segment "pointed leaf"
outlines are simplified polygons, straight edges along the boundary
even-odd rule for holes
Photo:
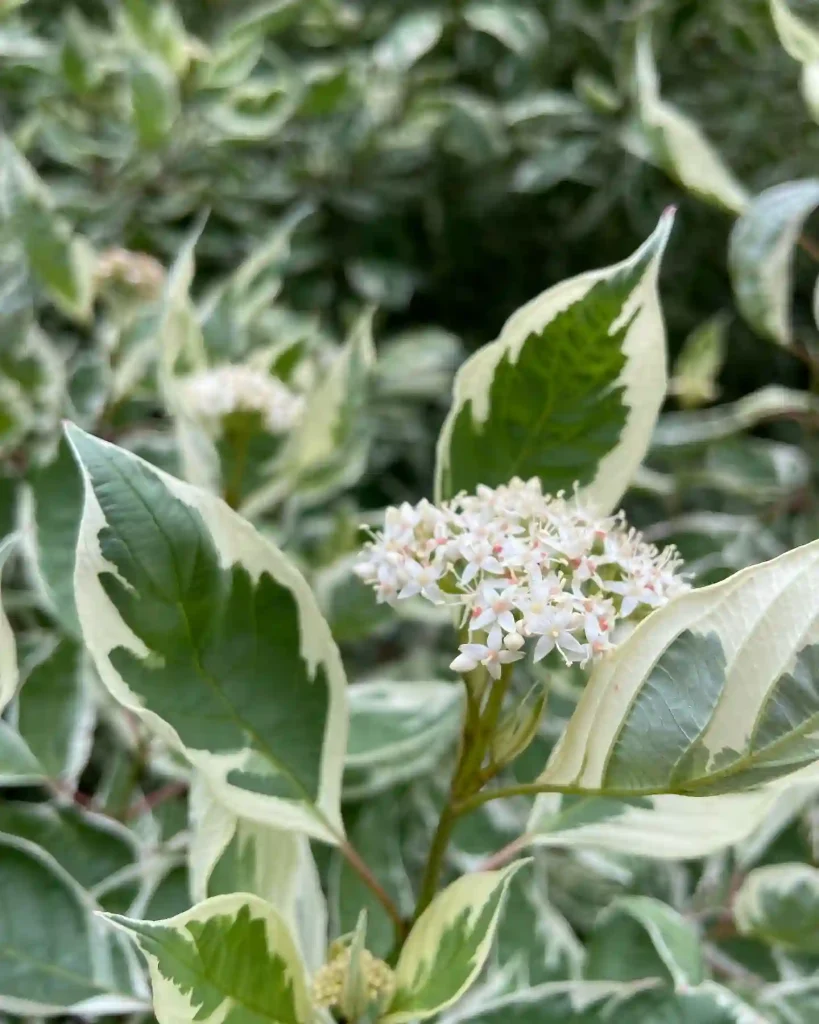
[[[502,908],[504,894],[514,874],[525,862],[519,861],[502,870],[476,873],[461,877],[437,896],[416,922],[401,952],[396,968],[396,992],[382,1020],[391,1024],[426,1019],[456,1002],[473,984],[488,956]]]
[[[662,167],[686,189],[705,200],[734,213],[742,212],[750,195],[730,170],[695,122],[676,107],[662,98],[659,93],[659,84],[649,34],[644,31],[638,37],[636,59],[636,77],[638,109],[641,124],[652,153],[653,161]]]
[[[756,196],[732,229],[729,246],[729,266],[738,308],[749,324],[760,334],[785,346],[792,345],[793,335],[791,321],[792,268],[794,249],[806,217],[819,203],[819,179],[804,179],[775,186]]]
[[[462,490],[473,492],[479,484],[497,486],[515,476],[540,478],[545,492],[553,493],[580,483],[587,498],[604,512],[614,508],[644,455],[666,388],[665,340],[656,282],[659,264],[674,217],[669,211],[662,217],[655,232],[634,255],[622,263],[559,283],[517,311],[506,323],[498,339],[472,356],[456,374],[452,406],[438,441],[436,487],[438,498],[448,498]]]
[[[542,781],[600,795],[627,796],[674,793],[702,796],[746,789],[789,774],[819,759],[819,540],[742,571],[720,583],[685,594],[650,616],[594,670],[575,712],[542,777]]]
[[[240,814],[336,843],[342,830],[338,800],[347,727],[345,677],[338,652],[306,582],[281,553],[219,499],[166,475],[128,452],[69,427],[69,438],[83,473],[86,489],[75,580],[76,601],[83,637],[101,677],[113,696],[136,714],[207,776],[218,797]]]
[[[239,894],[214,897],[171,919],[155,922],[134,920],[116,915],[105,915],[108,920],[132,936],[147,959],[151,975],[154,1011],[159,1024],[219,1021],[225,1024],[310,1024],[311,1009],[304,966],[284,920],[264,901],[251,895]]]

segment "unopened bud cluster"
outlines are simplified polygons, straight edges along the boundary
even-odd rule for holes
[[[209,423],[219,432],[224,418],[234,413],[247,412],[260,414],[265,429],[268,433],[276,435],[289,432],[302,416],[304,399],[293,392],[279,379],[243,364],[226,364],[189,375],[181,384],[182,402],[188,414],[199,421]]]
[[[326,964],[319,969],[314,978],[313,991],[314,1002],[318,1005],[329,1009],[341,1007],[345,994],[351,960],[351,951],[349,947],[341,950]],[[382,1006],[389,1002],[395,990],[395,978],[393,970],[383,961],[365,949],[358,953],[358,966],[365,989],[365,995],[368,1002]]]
[[[522,659],[528,638],[533,638],[535,662],[556,649],[566,662],[586,663],[613,648],[616,628],[626,620],[640,619],[689,587],[679,573],[681,562],[674,548],[656,549],[626,524],[622,515],[601,518],[575,497],[543,495],[539,479],[525,481],[515,478],[508,485],[492,488],[481,486],[474,495],[461,494],[437,507],[427,501],[387,508],[384,527],[366,546],[355,572],[374,587],[379,601],[392,603],[418,595],[436,604],[456,605],[473,642],[463,644],[451,667],[457,672],[469,672],[482,663],[494,678],[499,678],[502,665]]]
[[[121,248],[111,248],[101,253],[98,258],[95,271],[98,281],[118,283],[147,298],[158,296],[164,284],[165,272],[161,264],[150,255]]]

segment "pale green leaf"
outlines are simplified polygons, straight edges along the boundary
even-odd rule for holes
[[[693,408],[714,402],[719,396],[717,380],[725,359],[728,319],[724,314],[720,313],[707,319],[688,335],[675,363],[669,390],[684,408]]]
[[[28,163],[7,138],[0,141],[0,197],[13,229],[23,248],[32,274],[49,297],[67,316],[83,321],[89,319],[94,296],[94,252],[86,239],[73,233],[64,220],[55,212],[53,201],[45,186]]]
[[[241,508],[244,515],[256,516],[287,496],[302,506],[318,504],[358,481],[366,467],[370,441],[370,430],[367,407],[375,358],[372,328],[374,310],[370,309],[362,314],[354,325],[347,340],[324,377],[309,395],[303,416],[289,437],[275,474],[268,485],[263,485],[246,499]]]
[[[659,264],[671,227],[674,213],[668,210],[647,242],[625,262],[562,282],[522,307],[507,321],[498,339],[472,356],[460,369],[454,383],[453,403],[437,444],[436,494],[447,499],[461,490],[474,491],[479,484],[497,486],[515,476],[540,478],[545,492],[555,492],[579,482],[584,496],[603,512],[615,507],[643,457],[666,390],[665,337],[656,283]]]
[[[22,505],[22,526],[25,551],[34,580],[45,599],[48,608],[67,632],[78,639],[79,631],[73,589],[75,554],[82,507],[82,481],[66,440],[61,438],[55,459],[30,474]]]
[[[106,919],[131,935],[147,958],[152,982],[154,1011],[159,1024],[220,1021],[224,1024],[308,1024],[312,1016],[305,968],[284,919],[259,897],[243,894],[216,896],[171,919],[157,922],[141,921],[108,914]]]
[[[780,41],[786,52],[795,60],[804,65],[810,65],[819,62],[819,31],[812,28],[792,11],[786,0],[770,0],[771,15]]]
[[[743,316],[758,333],[785,346],[791,346],[793,339],[790,311],[792,287],[792,268],[794,248],[806,217],[819,203],[819,179],[804,179],[774,186],[753,199],[732,230],[729,246],[729,266],[737,305]]]
[[[704,967],[699,937],[695,927],[670,906],[649,896],[631,896],[618,898],[600,915],[588,947],[585,974],[592,979],[626,981],[655,976],[671,982],[679,990],[704,981]]]
[[[542,44],[547,36],[546,25],[537,11],[531,8],[510,3],[501,3],[494,0],[473,0],[464,7],[463,16],[469,26],[475,30],[489,35],[513,52],[521,55]]]
[[[460,878],[436,896],[414,925],[401,951],[396,967],[396,992],[382,1020],[393,1024],[426,1019],[456,1002],[473,984],[488,956],[502,910],[504,894],[514,874],[525,862],[519,861],[502,870],[474,873]]]
[[[243,892],[258,896],[274,907],[288,924],[308,966],[315,971],[324,961],[327,938],[327,911],[307,837],[235,816],[230,808],[218,800],[204,778],[196,777],[191,788],[190,800],[191,836],[188,851],[192,898],[196,903],[212,896]]]
[[[766,986],[759,995],[758,1006],[765,1014],[766,1024],[811,1024],[819,1018],[819,978],[813,976],[799,977]]]
[[[0,719],[0,787],[14,788],[41,782],[44,775],[43,770],[21,736],[4,720]]]
[[[86,655],[73,640],[63,639],[41,660],[32,667],[25,678],[17,700],[17,725],[21,736],[46,774],[53,779],[75,784],[86,764],[90,753],[96,716],[89,678],[90,667]]]
[[[462,713],[462,692],[460,687],[445,682],[399,682],[385,681],[359,683],[349,689],[350,729],[345,763],[344,796],[349,799],[362,798],[432,770],[454,743],[460,729]]]
[[[217,498],[154,469],[134,455],[71,427],[68,435],[85,480],[85,503],[80,531],[75,586],[78,613],[84,640],[103,681],[114,697],[207,776],[218,797],[240,815],[336,842],[342,832],[339,805],[342,765],[347,733],[346,681],[338,652],[306,582],[283,555]]]
[[[373,51],[373,59],[378,67],[394,72],[406,72],[426,54],[434,48],[441,37],[444,22],[442,12],[432,9],[407,12],[395,21],[386,35],[378,42]]]
[[[687,190],[707,201],[735,213],[741,212],[748,202],[749,194],[725,163],[694,121],[660,96],[658,79],[648,31],[642,31],[638,37],[636,55],[636,80],[638,116],[653,161],[663,168]]]
[[[23,1016],[61,1016],[100,1017],[147,1010],[147,995],[135,969],[130,951],[95,918],[93,901],[54,860],[32,843],[5,835],[0,837],[0,889],[3,894],[3,911],[0,915],[0,1010]]]
[[[618,997],[622,999],[645,986],[646,982],[632,983],[596,980],[559,980],[530,987],[521,985],[515,992],[478,1002],[465,1013],[459,1013],[456,1019],[471,1024],[570,1024],[601,1024],[609,1020],[614,1024],[617,1018],[608,1016],[607,1009],[614,1005]],[[628,1023],[638,1024],[636,1019]],[[649,1024],[649,1020],[638,1023]]]
[[[818,540],[762,564],[744,570],[722,582],[685,594],[651,615],[594,670],[566,730],[540,779],[547,784],[566,786],[579,793],[619,796],[635,796],[668,793],[702,796],[746,789],[787,775],[819,759],[819,693],[815,687],[819,665],[819,544]]]
[[[180,104],[176,77],[164,62],[144,52],[131,56],[128,79],[130,90],[131,122],[140,147],[148,150],[158,147],[167,139],[179,115]]]
[[[6,707],[16,693],[19,682],[16,642],[0,597],[0,713]],[[0,541],[0,577],[7,561],[17,542],[17,535],[13,534]]]
[[[790,949],[815,953],[819,951],[819,869],[806,864],[796,863],[783,863],[756,868],[747,875],[735,897],[732,908],[737,930],[742,934],[758,937],[764,941]]]

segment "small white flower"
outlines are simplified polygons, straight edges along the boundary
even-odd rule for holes
[[[486,644],[470,643],[461,645],[459,649],[461,653],[451,663],[450,668],[457,672],[462,673],[472,671],[480,664],[484,665],[492,678],[496,680],[500,678],[503,665],[515,662],[525,657],[522,652],[505,649],[502,644],[502,635],[499,627],[495,627],[489,633]]]
[[[273,435],[288,433],[302,416],[304,400],[294,393],[279,379],[243,364],[226,364],[194,373],[180,383],[181,400],[189,415],[196,419],[209,424],[219,433],[224,417],[236,412],[258,412],[261,416],[266,430]]]
[[[559,607],[546,612],[527,623],[527,631],[539,635],[534,654],[534,662],[541,660],[553,650],[557,649],[567,663],[586,660],[588,653],[587,648],[578,641],[573,632],[581,623],[579,616],[570,609]]]
[[[516,627],[515,619],[512,613],[516,605],[516,600],[519,588],[515,585],[510,586],[501,591],[490,585],[486,585],[482,589],[478,599],[480,603],[475,605],[470,623],[469,630],[483,630],[496,623],[508,632],[514,631]]]
[[[404,569],[408,577],[408,581],[398,595],[401,600],[418,595],[424,596],[434,604],[439,604],[445,602],[445,597],[437,582],[441,577],[443,571],[441,565],[431,564],[422,564],[412,559],[407,559],[404,565]]]
[[[493,547],[488,541],[481,541],[475,544],[465,543],[461,549],[466,565],[461,575],[461,579],[464,584],[468,584],[482,571],[498,575],[503,575],[504,569],[497,556],[501,553],[502,549],[500,545]]]

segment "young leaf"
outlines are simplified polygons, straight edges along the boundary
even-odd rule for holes
[[[819,952],[819,870],[806,864],[787,863],[764,866],[751,871],[745,879],[735,898],[732,908],[737,929],[741,934],[755,936],[766,942],[796,950],[814,953]]]
[[[724,581],[683,595],[652,615],[594,670],[567,728],[540,781],[601,795],[626,796],[674,793],[702,796],[746,789],[789,774],[819,758],[819,698],[814,682],[819,666],[819,540],[762,564],[750,567]]]
[[[32,274],[50,298],[67,316],[84,322],[90,316],[94,293],[94,256],[92,248],[85,238],[73,234],[70,228],[54,210],[51,196],[32,168],[7,138],[0,141],[0,196],[11,219],[12,227],[24,250]]]
[[[19,681],[16,644],[13,632],[0,597],[0,713],[6,707],[16,693]],[[16,544],[17,536],[13,534],[0,541],[0,577],[7,561]]]
[[[674,365],[674,371],[669,390],[684,408],[693,408],[714,402],[719,396],[717,381],[725,359],[728,319],[724,313],[719,313],[706,320],[688,335]]]
[[[655,976],[671,982],[678,990],[704,981],[704,967],[699,938],[694,927],[667,904],[648,896],[632,896],[617,899],[603,913],[597,923],[587,951],[585,974],[591,979],[628,981]]]
[[[502,909],[503,896],[514,874],[525,862],[519,861],[502,870],[475,873],[461,877],[437,896],[416,922],[400,954],[396,968],[396,991],[383,1019],[386,1024],[393,1024],[426,1019],[456,1002],[473,984],[488,956]]]
[[[77,883],[48,855],[28,841],[0,835],[0,882],[4,896],[4,910],[0,923],[0,1010],[21,1016],[74,1015],[87,1018],[147,1011],[147,998],[128,951],[115,936],[108,934],[94,915],[95,905]]]
[[[637,41],[635,73],[639,118],[655,162],[662,167],[686,189],[707,201],[736,214],[743,210],[749,198],[747,191],[730,170],[693,120],[660,96],[658,77],[648,31],[641,31]]]
[[[729,245],[729,266],[737,305],[744,318],[759,334],[789,347],[793,340],[790,311],[792,287],[792,268],[794,248],[806,217],[819,203],[819,179],[805,179],[781,184],[768,189],[753,199],[732,230]]]
[[[217,498],[166,475],[130,453],[69,426],[68,435],[85,480],[85,502],[78,546],[75,594],[84,639],[102,679],[115,698],[138,715],[163,739],[184,754],[209,780],[217,796],[241,815],[337,843],[342,830],[339,805],[342,764],[347,732],[346,683],[338,652],[306,582],[283,555]]]
[[[96,716],[88,678],[90,668],[87,657],[79,646],[69,638],[57,643],[49,653],[31,669],[25,679],[17,700],[17,723],[20,734],[48,777],[74,785],[85,766],[90,753]]]
[[[327,940],[327,911],[307,837],[235,816],[231,809],[217,799],[203,777],[196,777],[191,787],[190,802],[191,835],[188,852],[192,896],[195,903],[212,896],[243,892],[258,896],[275,908],[288,924],[308,966],[315,970],[323,963]]]
[[[344,790],[345,799],[359,799],[431,770],[455,741],[460,726],[462,711],[462,692],[459,687],[443,682],[384,682],[358,683],[349,689],[350,729],[345,765]]]
[[[819,96],[817,96],[817,74],[819,74],[819,33],[800,18],[791,10],[786,0],[770,0],[771,15],[781,44],[788,54],[802,65],[801,89],[804,100],[814,120],[819,120]]]
[[[603,512],[614,508],[644,455],[666,390],[665,338],[656,284],[659,263],[671,228],[673,213],[669,211],[662,217],[653,235],[628,260],[600,271],[589,272],[556,285],[517,311],[506,323],[498,339],[473,355],[456,374],[451,408],[440,435],[437,453],[436,488],[438,499],[450,498],[461,490],[474,491],[479,484],[497,486],[515,476],[540,478],[545,492],[553,493],[579,482],[586,497]]]
[[[109,913],[105,918],[132,936],[147,959],[152,983],[154,1012],[159,1024],[185,1024],[189,1022],[228,1021],[232,1024],[310,1024],[311,1008],[304,965],[283,918],[261,899],[244,893],[214,897],[171,919],[155,922],[135,920]]]

